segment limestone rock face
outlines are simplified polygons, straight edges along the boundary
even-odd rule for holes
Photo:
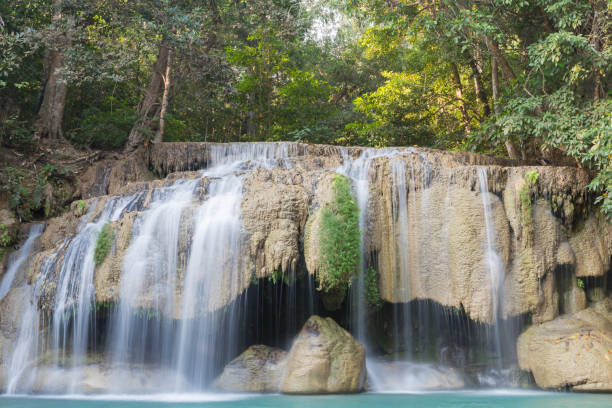
[[[249,243],[249,258],[253,260],[257,277],[259,278],[267,276],[278,270],[285,272],[296,271],[298,262],[300,258],[300,246],[307,217],[310,195],[302,184],[303,178],[299,171],[279,169],[272,170],[259,170],[251,173],[245,183],[245,192],[242,202],[242,219],[250,236]]]
[[[92,362],[81,366],[68,368],[51,365],[39,365],[32,387],[32,393],[54,394],[67,393],[74,387],[82,394],[99,394],[110,393],[117,389],[121,389],[123,393],[143,394],[159,392],[160,389],[166,388],[169,376],[175,374],[166,372],[155,367],[143,366],[110,367],[104,363],[92,361]],[[188,384],[184,379],[179,379],[179,384]]]
[[[557,166],[519,166],[509,161],[470,153],[446,152],[423,148],[399,148],[390,155],[378,150],[371,161],[367,177],[368,207],[360,209],[364,219],[364,254],[378,274],[379,292],[384,301],[395,303],[407,302],[417,299],[430,299],[442,305],[465,310],[473,320],[491,323],[496,308],[504,318],[530,313],[537,324],[561,315],[586,308],[586,291],[576,285],[576,277],[601,278],[609,271],[612,248],[612,225],[600,216],[585,188],[590,178],[586,172],[576,168]],[[332,184],[339,167],[360,156],[364,149],[294,143],[275,143],[274,147],[288,153],[279,168],[254,170],[247,165],[236,174],[243,178],[239,267],[222,276],[207,301],[209,309],[216,310],[233,301],[256,280],[276,274],[318,273],[322,258],[317,236],[322,206],[332,198]],[[164,143],[152,145],[147,153],[133,160],[100,162],[83,178],[81,192],[85,200],[73,203],[69,212],[50,220],[41,238],[41,249],[34,256],[27,282],[34,283],[44,265],[54,261],[55,269],[40,292],[39,304],[48,310],[52,306],[58,267],[64,258],[65,244],[82,225],[97,219],[111,195],[142,194],[142,203],[113,224],[115,240],[108,256],[96,269],[94,278],[96,302],[117,302],[126,253],[134,238],[134,227],[158,191],[179,179],[200,179],[194,199],[181,216],[175,302],[180,303],[183,274],[192,241],[195,211],[207,199],[210,180],[197,171],[235,153],[234,149],[211,143]],[[494,293],[487,244],[485,207],[489,213],[493,232],[492,243],[501,271],[500,293]],[[160,287],[147,275],[148,286],[134,307],[148,308]],[[525,186],[526,173],[535,171],[539,175],[528,205],[521,202],[520,193]],[[323,293],[321,297],[328,311],[340,307],[343,297]],[[484,172],[489,193],[481,191],[479,174]],[[166,178],[152,181],[147,168]],[[238,145],[257,150],[261,145]]]
[[[297,394],[356,393],[364,389],[366,377],[365,358],[365,348],[330,318],[324,318],[317,316],[311,316],[297,336],[287,357],[285,372],[281,387],[282,393]]]
[[[98,162],[93,165],[79,178],[78,191],[82,198],[86,199],[109,194],[113,195],[119,193],[120,190],[129,183],[134,182],[148,181],[153,179],[153,175],[148,171],[146,160],[142,152],[136,152],[127,159],[119,160],[108,159]]]
[[[519,337],[517,346],[520,369],[532,372],[538,387],[555,389],[569,387],[574,390],[595,391],[612,391],[612,298],[608,298],[592,307],[570,315],[565,315],[543,324],[531,327]]]
[[[213,387],[221,391],[236,392],[278,392],[284,369],[287,353],[283,350],[263,345],[255,345],[250,347],[226,366],[221,374],[214,382]]]

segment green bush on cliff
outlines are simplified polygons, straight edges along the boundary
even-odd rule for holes
[[[103,228],[98,235],[94,252],[94,260],[96,265],[99,265],[103,262],[111,248],[112,242],[114,238],[114,231],[108,222]]]
[[[335,177],[333,184],[334,198],[332,202],[324,206],[322,212],[320,236],[320,241],[322,253],[322,268],[324,273],[318,275],[321,288],[327,292],[334,290],[345,289],[356,272],[360,258],[359,209],[353,198],[349,178],[339,174]]]
[[[371,266],[366,269],[364,277],[364,287],[366,292],[367,302],[369,307],[376,310],[381,308],[383,304],[383,300],[380,296],[377,279],[377,271]]]

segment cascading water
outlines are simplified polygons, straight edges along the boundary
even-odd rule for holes
[[[122,392],[122,373],[129,376],[129,372],[117,369],[124,363],[141,364],[155,362],[174,379],[163,386],[165,391],[187,391],[200,390],[213,379],[219,365],[235,355],[237,346],[236,331],[240,324],[235,307],[230,305],[219,311],[220,307],[233,300],[222,297],[228,293],[240,293],[250,282],[251,277],[242,277],[239,262],[244,236],[240,213],[243,185],[243,171],[288,166],[290,156],[296,154],[295,145],[285,144],[231,144],[212,146],[208,166],[199,179],[178,181],[168,187],[155,191],[149,208],[141,214],[123,265],[119,305],[112,317],[113,325],[110,348],[113,356],[112,366],[117,370],[115,389]],[[137,304],[147,293],[150,298],[145,308],[147,317],[139,313]],[[179,259],[180,246],[189,243],[186,259]],[[206,190],[203,203],[199,203],[198,188]],[[181,228],[192,230],[187,237],[181,237]]]
[[[249,172],[277,168],[291,168],[306,147],[292,143],[259,143],[251,144],[209,145],[205,170],[150,184],[152,190],[89,204],[89,212],[82,217],[77,232],[44,259],[37,278],[29,285],[23,283],[22,323],[8,361],[8,392],[31,391],[37,375],[38,361],[63,372],[68,381],[53,392],[85,392],[88,366],[99,363],[109,382],[108,390],[118,393],[143,391],[139,373],[146,372],[154,390],[160,392],[189,392],[205,390],[223,366],[249,344],[242,337],[264,330],[276,345],[287,346],[277,333],[282,325],[294,334],[297,327],[295,315],[283,308],[297,302],[296,284],[274,285],[256,287],[257,274],[241,265],[248,238],[241,216],[245,181]],[[453,177],[448,173],[448,186],[438,183],[432,192],[432,168],[427,156],[412,149],[361,149],[357,158],[351,149],[337,148],[344,162],[335,170],[351,179],[358,207],[362,255],[347,306],[349,329],[366,347],[369,357],[382,353],[369,332],[368,319],[372,318],[365,281],[368,268],[378,268],[377,255],[370,239],[371,221],[379,222],[380,214],[372,213],[372,208],[389,212],[392,233],[388,240],[392,257],[396,303],[387,302],[385,313],[393,318],[393,348],[381,359],[367,359],[371,382],[377,390],[401,390],[460,386],[462,379],[451,369],[434,365],[435,361],[446,363],[446,355],[455,351],[446,344],[426,344],[444,332],[445,341],[470,330],[459,326],[461,312],[415,297],[432,276],[448,275],[450,230],[453,219]],[[97,236],[107,223],[121,221],[128,216],[129,245],[122,247],[115,304],[96,315],[94,280],[94,252]],[[485,260],[491,281],[494,320],[496,324],[503,267],[498,253],[485,169],[478,169],[486,232]],[[306,273],[303,281],[307,316],[316,310],[314,277]],[[285,319],[266,328],[248,326],[269,306],[275,316]],[[370,199],[372,188],[379,189],[391,202],[386,210]],[[54,289],[51,310],[41,311],[39,302],[51,285]],[[493,325],[495,354],[500,352],[498,324]],[[427,365],[418,362],[427,353]],[[263,305],[272,296],[271,306]],[[371,174],[373,167],[382,173]]]
[[[13,285],[15,279],[19,271],[28,266],[31,254],[35,249],[37,241],[44,229],[44,224],[35,224],[30,227],[27,239],[26,240],[19,250],[14,253],[8,263],[8,268],[2,279],[0,286],[0,301],[4,298]]]
[[[353,315],[351,321],[353,328],[353,335],[362,342],[366,342],[366,308],[367,310],[365,287],[365,270],[366,266],[365,251],[365,237],[367,233],[367,225],[369,194],[369,173],[372,160],[376,154],[376,149],[365,149],[356,160],[353,160],[346,149],[342,149],[343,165],[336,171],[350,178],[355,192],[356,200],[359,210],[359,226],[361,238],[360,243],[360,251],[362,255],[359,264],[359,268],[355,286],[352,292],[352,303]]]
[[[487,239],[485,256],[486,268],[489,274],[491,295],[492,333],[489,340],[492,346],[492,352],[496,359],[496,363],[493,368],[492,374],[500,377],[502,366],[502,346],[500,326],[501,324],[499,312],[502,285],[504,277],[504,268],[503,263],[498,253],[495,248],[496,236],[495,227],[491,213],[492,199],[488,186],[488,176],[485,168],[477,168],[480,193],[483,205],[483,211],[485,223],[486,239]],[[484,379],[493,385],[497,382],[492,376]]]
[[[94,258],[94,252],[98,235],[107,223],[116,221],[140,199],[140,194],[118,198],[110,197],[97,221],[85,224],[71,241],[63,255],[63,261],[60,268],[52,320],[53,346],[56,364],[69,365],[73,368],[73,377],[69,383],[69,392],[77,392],[76,383],[80,374],[78,368],[82,366],[87,348],[89,338],[92,309],[95,299],[93,280],[95,267]],[[69,343],[71,347],[71,354],[68,362],[65,352]]]
[[[10,355],[7,373],[7,393],[12,394],[18,390],[19,382],[24,372],[35,360],[32,355],[32,350],[37,346],[38,338],[38,316],[34,298],[35,288],[26,287],[22,294],[22,309],[16,308],[14,313],[19,315],[12,316],[13,319],[19,319],[21,323],[18,334],[19,342],[16,342],[12,350],[0,350],[6,355]],[[25,272],[31,259],[31,254],[37,245],[37,241],[44,229],[44,224],[35,224],[30,227],[28,237],[19,250],[14,253],[2,281],[0,288],[0,300],[5,297],[16,281],[25,280],[25,276],[18,276]],[[31,383],[33,377],[29,377],[26,382]]]

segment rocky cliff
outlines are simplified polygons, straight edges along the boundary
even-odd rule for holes
[[[492,322],[492,295],[485,248],[487,240],[482,195],[490,208],[495,232],[494,247],[504,267],[502,305],[504,317],[532,313],[536,322],[549,321],[561,313],[586,308],[586,293],[574,283],[561,289],[557,272],[567,265],[575,278],[605,277],[610,268],[612,248],[612,227],[589,204],[589,197],[584,188],[588,181],[586,172],[577,168],[544,166],[523,167],[485,156],[410,148],[397,150],[402,154],[381,154],[372,160],[368,175],[369,198],[366,230],[364,234],[364,249],[378,271],[380,295],[387,302],[405,302],[415,299],[431,299],[443,305],[464,309],[474,320]],[[310,218],[316,219],[317,208],[329,201],[331,181],[336,170],[347,160],[359,157],[362,149],[285,143],[289,165],[285,168],[246,170],[241,208],[245,242],[238,282],[228,283],[211,306],[217,308],[231,301],[249,285],[253,276],[260,278],[272,275],[276,271],[292,274],[302,262],[312,274],[317,270],[320,256],[308,243],[304,249],[305,229]],[[211,160],[211,143],[168,143],[153,146],[147,158],[149,165],[159,174],[168,176],[162,180],[119,182],[130,177],[112,177],[111,187],[99,188],[117,195],[141,194],[138,206],[111,225],[115,232],[111,253],[95,272],[96,301],[113,303],[117,300],[123,257],[131,241],[133,225],[140,212],[146,209],[154,192],[182,178],[191,179],[200,177],[193,169],[204,168]],[[34,281],[49,254],[62,258],[61,242],[75,233],[78,225],[98,216],[108,197],[103,194],[72,205],[72,210],[60,217],[50,220],[41,240],[42,246],[30,271],[29,280]],[[193,209],[181,217],[179,253],[186,253],[193,227]],[[528,172],[537,172],[537,182],[530,188],[527,201],[519,197],[527,182],[525,176]],[[200,194],[190,207],[195,208],[205,200],[208,179],[199,180]],[[479,186],[477,168],[485,169],[489,191],[481,192]],[[53,298],[53,272],[49,277],[41,303]],[[559,300],[568,291],[573,294],[566,310],[559,310]],[[403,167],[402,180],[394,170],[399,165]],[[139,306],[150,307],[145,297]],[[81,187],[93,195],[93,188]],[[403,202],[406,208],[398,208],[398,202]],[[117,173],[117,166],[109,174]]]

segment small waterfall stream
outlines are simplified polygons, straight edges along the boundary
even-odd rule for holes
[[[485,261],[490,280],[490,285],[492,305],[491,309],[492,317],[492,325],[493,337],[492,341],[495,355],[498,357],[497,369],[501,369],[501,342],[499,310],[502,285],[504,276],[504,266],[498,253],[495,249],[496,237],[496,233],[492,215],[491,214],[491,196],[488,185],[488,176],[484,168],[477,168],[480,192],[482,200],[486,235],[487,240],[486,245]]]
[[[37,241],[44,229],[44,224],[35,224],[30,227],[27,239],[17,252],[13,253],[8,263],[8,268],[4,275],[0,284],[0,301],[4,298],[12,287],[15,279],[17,275],[23,268],[27,268],[32,253],[35,249]]]

